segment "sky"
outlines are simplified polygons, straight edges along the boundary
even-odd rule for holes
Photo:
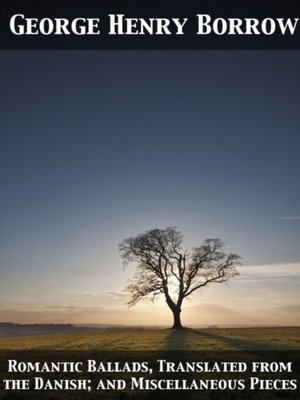
[[[183,306],[183,323],[191,325],[250,324],[300,325],[299,285],[300,281],[300,186],[299,149],[300,52],[283,51],[114,51],[0,51],[1,80],[0,195],[0,321],[24,323],[62,323],[156,325],[171,323],[171,316],[162,299],[153,304],[146,302],[128,310],[128,297],[124,291],[135,270],[134,264],[123,269],[117,246],[123,239],[150,229],[176,226],[183,232],[187,249],[200,245],[205,238],[222,238],[227,250],[237,253],[244,259],[239,275],[226,285],[213,285],[198,293]]]

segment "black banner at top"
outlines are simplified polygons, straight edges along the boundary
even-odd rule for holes
[[[61,1],[15,0],[2,0],[0,8],[0,49],[40,50],[63,49],[95,50],[100,49],[125,50],[193,50],[209,49],[228,50],[234,49],[289,50],[300,49],[300,7],[298,1],[276,1],[272,0],[256,1],[228,1],[224,0],[196,1],[186,1],[175,4],[167,1],[129,0],[117,1],[83,0]]]

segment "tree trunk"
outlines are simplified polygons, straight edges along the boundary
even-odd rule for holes
[[[176,308],[172,310],[173,314],[173,320],[174,320],[173,324],[172,329],[183,329],[183,327],[181,323],[181,318],[180,316],[181,310],[180,308]]]

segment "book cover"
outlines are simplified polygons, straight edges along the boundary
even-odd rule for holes
[[[297,398],[299,363],[299,235],[300,231],[299,176],[300,23],[296,5],[289,2],[278,7],[270,2],[242,7],[235,2],[192,2],[180,5],[129,2],[60,2],[46,3],[14,1],[1,6],[1,93],[1,167],[0,396],[4,399],[96,399],[199,398],[222,399]]]

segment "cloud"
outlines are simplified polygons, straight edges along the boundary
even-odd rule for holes
[[[166,324],[166,318],[156,314],[158,310],[150,309],[137,308],[134,310],[129,310],[125,307],[106,307],[82,306],[69,304],[61,305],[58,304],[37,306],[33,304],[24,305],[20,304],[0,306],[0,321],[20,323],[61,323],[84,324],[102,324],[113,325],[117,324],[126,325],[145,325]],[[168,315],[172,319],[168,312]]]
[[[120,320],[123,324],[125,321],[125,308],[113,309],[100,306],[84,306],[68,304],[63,304],[41,305],[37,306],[33,304],[21,305],[23,304],[13,304],[15,305],[0,306],[0,321],[16,322],[21,323],[100,323],[119,323]]]
[[[300,313],[300,304],[289,304],[291,305],[286,305],[275,307],[273,308],[276,310],[280,310],[290,312],[294,312],[298,314],[299,317]]]
[[[32,313],[49,313],[47,312],[64,313],[66,312],[71,313],[96,312],[96,311],[100,312],[104,312],[106,310],[102,307],[84,307],[76,305],[61,305],[57,304],[49,305],[40,305],[30,304],[26,305],[20,304],[11,305],[0,307],[0,312],[11,313],[17,312]]]
[[[102,292],[101,295],[105,296],[112,299],[113,300],[125,302],[128,301],[129,295],[128,293],[122,292],[112,291],[108,291],[110,292]]]
[[[289,216],[285,216],[277,217],[275,219],[279,220],[294,221],[300,221],[300,215],[293,215]]]
[[[251,282],[265,280],[277,280],[290,279],[288,280],[300,278],[300,262],[290,262],[288,263],[283,263],[267,264],[248,266],[242,266],[238,268],[240,276],[236,278],[239,282],[244,281]]]

